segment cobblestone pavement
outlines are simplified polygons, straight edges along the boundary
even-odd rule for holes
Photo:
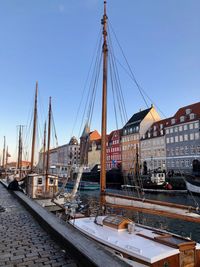
[[[60,266],[65,267],[75,267],[77,266],[67,253],[60,246],[55,243],[47,233],[43,230],[39,224],[27,210],[19,203],[17,199],[5,189],[1,183],[0,185],[0,206],[4,207],[5,211],[0,212],[0,266],[11,267],[26,266],[33,267],[31,266],[38,267],[42,266],[49,267],[51,266],[54,267]]]

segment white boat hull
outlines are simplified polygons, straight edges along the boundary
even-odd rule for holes
[[[186,180],[186,184],[187,190],[193,193],[200,194],[200,186],[197,186],[192,184],[187,181]]]
[[[130,260],[129,263],[132,266],[154,266],[158,262],[163,262],[163,264],[167,262],[171,259],[175,257],[179,257],[180,253],[179,249],[156,241],[159,237],[163,238],[163,235],[170,235],[166,232],[161,232],[151,228],[139,225],[135,225],[134,231],[130,233],[126,229],[121,230],[117,230],[101,224],[102,223],[95,223],[95,217],[88,217],[86,218],[82,218],[70,221],[71,224],[81,232],[89,237],[118,252],[122,255],[122,260],[124,255],[128,255]],[[196,250],[200,250],[200,244],[196,244]],[[183,244],[190,241],[183,239],[182,238]],[[99,216],[101,222],[105,216]],[[182,237],[174,236],[178,240]],[[169,267],[170,266],[175,266],[170,263]],[[140,261],[141,265],[138,265]]]

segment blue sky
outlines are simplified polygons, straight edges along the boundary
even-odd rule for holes
[[[0,92],[1,96],[0,115],[0,139],[3,147],[3,138],[5,134],[12,156],[16,153],[16,125],[22,124],[27,126],[30,116],[36,79],[39,84],[40,128],[42,128],[47,111],[48,97],[52,96],[54,118],[59,144],[63,144],[69,141],[86,79],[96,43],[98,39],[103,8],[103,0],[41,0],[0,0]],[[147,94],[153,99],[166,116],[172,116],[179,107],[199,101],[200,74],[200,18],[199,14],[200,4],[199,0],[170,0],[166,1],[156,0],[108,0],[108,17],[132,69],[138,81]],[[140,109],[147,108],[136,87],[119,65],[119,73],[121,72],[121,82],[127,110],[128,118]],[[100,92],[94,112],[94,122],[91,127],[100,130]],[[110,116],[108,132],[116,128],[113,117],[113,109],[109,109]],[[81,119],[80,114],[73,134],[78,136]],[[119,61],[123,60],[119,55]]]

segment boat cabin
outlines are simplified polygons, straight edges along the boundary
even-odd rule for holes
[[[31,197],[32,198],[51,198],[58,190],[58,176],[48,175],[47,184],[46,183],[46,176],[44,175],[33,174],[29,174],[27,177],[27,182],[26,189],[27,195]]]
[[[107,226],[114,229],[117,229],[118,231],[128,229],[128,225],[131,223],[133,223],[133,221],[127,218],[120,216],[109,216],[111,215],[107,216],[103,219],[103,222],[102,222],[104,226]]]
[[[155,172],[151,174],[151,182],[157,185],[163,185],[165,182],[166,174],[163,172]]]

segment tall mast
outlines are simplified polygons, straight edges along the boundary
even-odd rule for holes
[[[6,158],[5,167],[5,171],[7,174],[7,170],[8,158],[8,147],[7,145],[6,154]]]
[[[17,167],[19,170],[19,177],[21,180],[21,175],[22,159],[22,125],[20,125],[19,128],[19,139],[18,143],[19,141],[18,146],[18,163]]]
[[[104,1],[104,14],[102,19],[103,31],[103,75],[102,104],[102,119],[101,138],[101,166],[100,181],[101,191],[102,195],[105,191],[106,187],[106,142],[107,122],[107,66],[108,56],[107,37],[107,24],[106,5],[106,1]]]
[[[18,145],[18,160],[17,169],[20,169],[20,161],[21,147],[21,125],[19,125],[19,130]]]
[[[46,168],[46,191],[47,193],[48,185],[48,178],[49,162],[49,157],[50,145],[51,129],[51,111],[52,113],[51,106],[51,96],[49,99],[49,106],[48,121],[48,135],[47,150]]]
[[[43,148],[43,174],[45,171],[45,166],[46,152],[46,122],[45,120],[44,129],[44,133]]]
[[[31,159],[31,172],[33,172],[34,159],[35,149],[35,143],[36,135],[37,119],[37,103],[38,87],[38,82],[36,82],[35,98],[34,107],[34,112],[33,127],[32,143]]]
[[[5,166],[5,152],[6,140],[4,135],[4,141],[3,152],[3,156],[2,165],[4,169]]]

